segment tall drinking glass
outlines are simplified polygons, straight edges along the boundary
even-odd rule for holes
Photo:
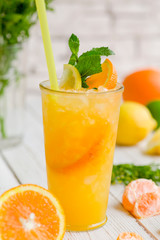
[[[48,180],[48,188],[59,200],[64,210],[66,216],[67,230],[72,230],[77,231],[93,229],[102,225],[106,222],[106,212],[108,200],[115,145],[116,138],[120,104],[123,88],[119,83],[114,90],[102,92],[78,92],[56,91],[50,89],[48,80],[40,84],[42,96],[43,119],[44,129],[46,163]]]

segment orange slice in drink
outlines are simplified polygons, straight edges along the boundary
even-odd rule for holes
[[[21,185],[6,192],[0,197],[0,239],[3,240],[15,239],[16,240],[34,240],[38,239],[49,240],[62,240],[64,235],[65,229],[65,220],[63,211],[57,200],[55,198],[49,191],[41,187],[34,185],[28,184],[30,185]]]
[[[125,232],[121,233],[118,237],[117,240],[144,240],[141,236],[135,233],[131,232]]]
[[[89,89],[95,88],[99,88],[97,87],[102,86],[108,89],[112,89],[116,87],[117,81],[117,73],[115,68],[112,63],[109,59],[107,59],[102,63],[101,68],[102,66],[102,72],[92,75],[91,76],[87,78],[86,82],[89,87]]]
[[[136,200],[144,194],[147,193],[153,192],[157,190],[158,188],[158,187],[152,180],[142,179],[138,179],[134,181],[133,181],[127,185],[123,194],[123,197],[122,202],[125,209],[129,211],[132,211],[134,207]]]
[[[135,217],[140,219],[143,218],[150,217],[155,215],[160,214],[160,190],[153,192],[144,194],[137,200],[134,207],[133,212],[132,212]]]

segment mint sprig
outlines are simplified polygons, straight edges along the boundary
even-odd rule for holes
[[[86,52],[79,56],[78,57],[80,42],[77,36],[73,34],[72,34],[68,41],[69,47],[72,53],[72,54],[69,60],[69,64],[70,64],[76,67],[80,73],[82,80],[82,87],[84,88],[88,88],[88,86],[86,82],[87,77],[88,77],[94,74],[102,72],[101,63],[101,57],[104,56],[108,57],[110,55],[114,55],[114,52],[107,47],[94,48],[89,51]]]

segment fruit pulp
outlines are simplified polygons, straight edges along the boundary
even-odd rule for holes
[[[45,82],[41,84],[44,132],[45,146],[46,164],[49,190],[57,197],[63,208],[66,216],[67,230],[80,231],[92,229],[102,225],[106,222],[106,212],[108,200],[113,158],[117,131],[120,101],[122,92],[121,88],[117,88],[117,90],[97,93],[60,92],[44,89]]]

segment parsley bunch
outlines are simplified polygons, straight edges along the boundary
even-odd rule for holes
[[[139,166],[132,164],[118,164],[120,165],[115,165],[113,166],[112,177],[112,184],[118,183],[122,183],[126,185],[130,183],[133,180],[135,180],[139,178],[151,179],[152,180],[156,183],[159,184],[160,182],[160,165],[158,164],[145,165]]]
[[[35,0],[16,0],[12,1],[10,0],[6,0],[4,1],[0,1],[0,46],[5,45],[10,45],[20,43],[22,43],[25,39],[29,37],[29,33],[31,26],[35,24],[37,19],[38,18],[33,16],[36,12]],[[50,10],[54,10],[50,7],[50,3],[54,0],[45,0],[46,4],[46,8]]]
[[[31,27],[35,24],[37,20],[36,11],[35,0],[0,0],[0,97],[2,97],[6,88],[10,84],[10,80],[8,76],[9,71],[12,69],[16,81],[19,79],[20,75],[15,67],[13,63],[16,58],[18,53],[22,48],[22,44],[28,37],[29,39],[30,31]],[[0,115],[0,132],[2,137],[4,138],[6,137],[5,130],[5,121],[4,116]],[[50,3],[54,0],[45,0],[46,4],[46,8],[49,10],[54,10],[50,7]]]
[[[21,47],[16,47],[14,48],[11,46],[22,45],[23,41],[29,37],[30,28],[35,24],[37,19],[36,14],[35,16],[36,10],[35,1],[33,0],[7,0],[3,1],[4,0],[0,1],[0,95],[2,95],[6,86],[9,84],[9,80],[5,77],[10,69],[11,69],[13,61],[16,59],[18,51],[21,50]],[[54,9],[50,8],[50,3],[54,0],[45,0],[47,9],[52,10]]]
[[[89,51],[86,52],[79,56],[78,55],[79,50],[80,42],[77,36],[73,34],[72,34],[68,41],[69,47],[71,51],[72,54],[69,60],[69,63],[77,68],[81,76],[82,80],[82,86],[83,88],[87,88],[88,86],[86,83],[86,81],[87,77],[100,72],[102,71],[101,64],[101,57],[104,56],[114,55],[114,52],[107,47],[94,48]]]

